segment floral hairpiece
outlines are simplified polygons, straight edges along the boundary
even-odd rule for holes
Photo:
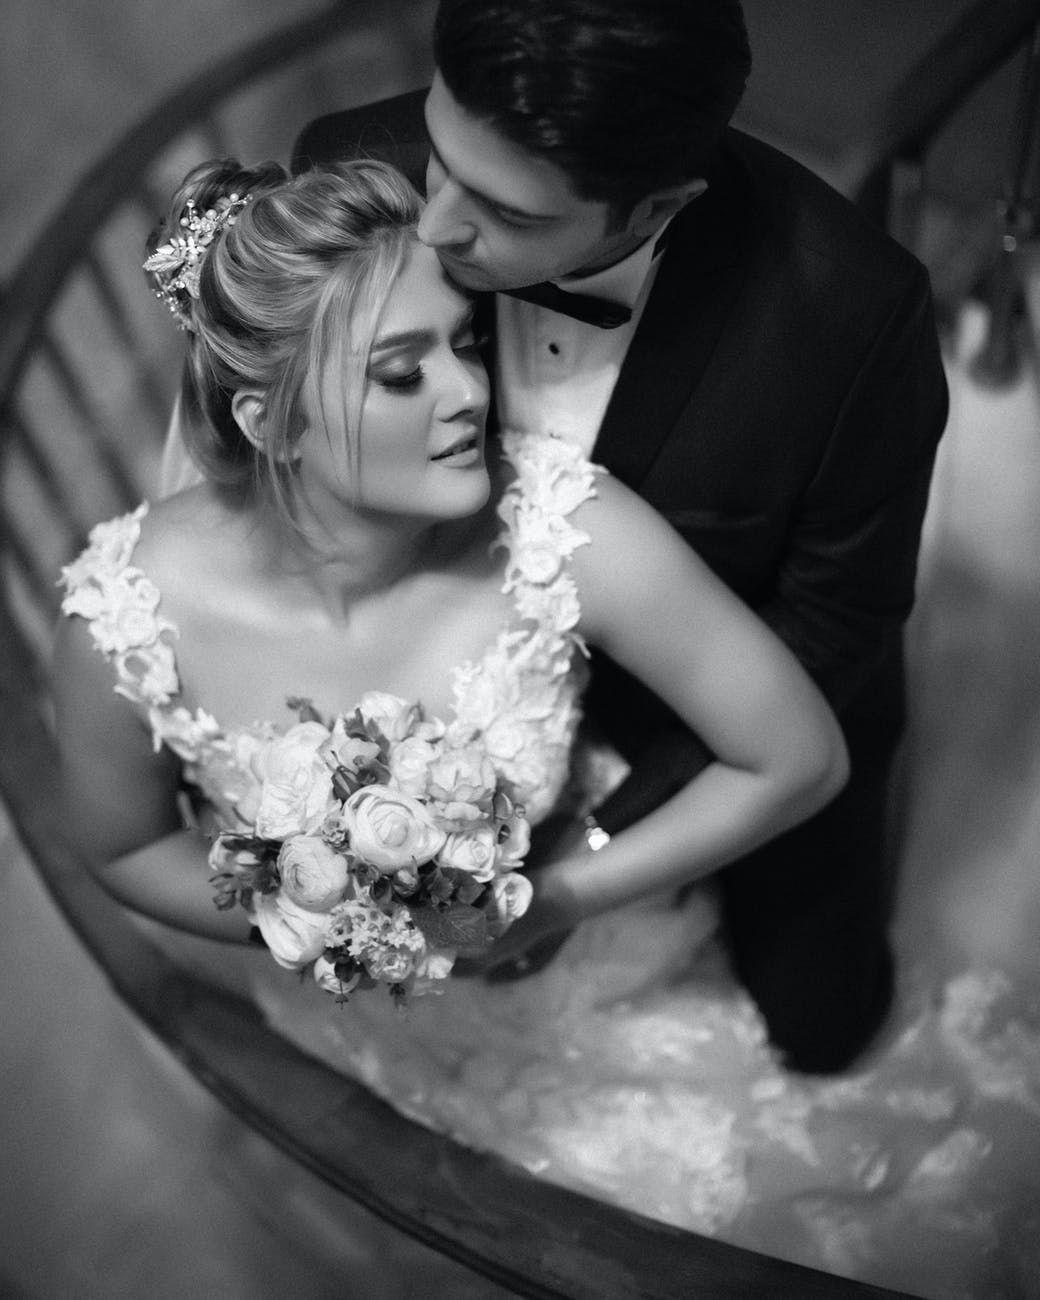
[[[194,332],[190,304],[184,300],[183,293],[191,299],[198,299],[200,273],[207,249],[221,231],[235,224],[237,211],[248,202],[249,197],[232,194],[221,198],[200,216],[194,199],[186,202],[186,215],[181,217],[180,224],[185,231],[155,249],[143,264],[143,269],[152,275],[156,284],[155,295],[167,304],[182,329]]]

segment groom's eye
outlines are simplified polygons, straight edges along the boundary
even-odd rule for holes
[[[492,213],[501,224],[520,230],[531,229],[544,224],[539,218],[509,210],[492,207]]]

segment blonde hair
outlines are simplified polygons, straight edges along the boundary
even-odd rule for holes
[[[234,158],[203,163],[190,172],[175,195],[165,222],[150,244],[179,229],[190,199],[201,212],[233,194],[249,198],[205,252],[195,296],[182,303],[192,322],[182,393],[187,449],[208,479],[238,497],[266,496],[287,518],[293,515],[293,450],[311,415],[327,439],[345,439],[350,473],[357,479],[358,430],[365,391],[368,359],[380,315],[414,238],[422,200],[403,176],[386,164],[365,159],[291,177],[276,163],[245,169]],[[232,413],[232,398],[241,389],[257,389],[264,395],[258,448],[242,433]],[[323,383],[333,357],[343,362],[332,370],[339,380],[328,402]]]

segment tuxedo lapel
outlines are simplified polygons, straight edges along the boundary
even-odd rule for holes
[[[651,294],[625,359],[591,457],[606,468],[637,491],[695,389],[716,346],[742,281],[740,187],[732,167],[720,167],[707,192],[676,218]]]

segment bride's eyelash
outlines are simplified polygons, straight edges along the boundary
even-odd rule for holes
[[[424,376],[423,368],[420,364],[414,370],[403,376],[384,376],[377,381],[381,387],[393,392],[405,392],[413,390],[419,386]]]

